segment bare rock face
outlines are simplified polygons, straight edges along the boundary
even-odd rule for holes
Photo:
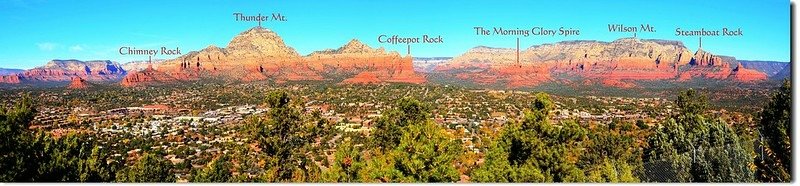
[[[578,76],[596,80],[603,79],[600,83],[604,85],[622,86],[627,87],[631,85],[625,82],[640,80],[661,80],[674,78],[677,73],[676,66],[687,64],[690,59],[690,53],[681,42],[658,40],[645,40],[634,38],[622,38],[609,43],[593,41],[562,42],[550,47],[543,47],[539,50],[533,50],[536,56],[541,56],[545,53],[552,53],[559,51],[556,55],[567,56],[562,58],[552,55],[545,55],[537,60],[555,59],[554,63],[558,66],[554,73],[562,73],[573,76]]]
[[[644,40],[633,38],[624,38],[611,42],[589,41],[567,41],[533,46],[518,52],[514,49],[480,47],[474,48],[465,54],[455,58],[448,64],[439,66],[436,71],[454,73],[458,76],[465,77],[469,76],[485,78],[476,82],[480,84],[487,83],[485,79],[495,79],[499,82],[504,82],[509,87],[526,87],[535,86],[545,82],[561,80],[552,78],[553,75],[562,75],[582,77],[597,80],[605,78],[604,82],[596,82],[608,85],[629,85],[621,81],[642,80],[654,80],[674,78],[676,74],[676,65],[688,64],[691,55],[681,42],[657,40]]]
[[[749,83],[762,81],[767,79],[768,78],[766,74],[762,72],[756,70],[744,68],[740,62],[732,71],[730,75],[730,79],[733,79],[740,82],[747,82]]]
[[[142,71],[137,72],[129,74],[121,81],[121,85],[125,87],[132,87],[139,86],[152,85],[164,83],[172,83],[176,81],[176,79],[163,72],[153,69],[151,65],[150,67]]]
[[[234,37],[229,43],[226,49],[231,57],[238,59],[278,58],[285,59],[299,57],[298,53],[293,48],[286,46],[281,37],[271,30],[261,27],[254,27]]]
[[[130,74],[121,82],[125,86],[138,86],[138,84],[151,84],[150,81],[165,83],[176,81],[192,81],[209,78],[236,81],[255,81],[272,80],[278,83],[296,81],[317,81],[335,79],[355,79],[347,82],[365,82],[358,79],[362,78],[371,79],[366,82],[374,82],[375,79],[382,82],[423,83],[426,78],[415,73],[410,57],[405,58],[396,53],[388,53],[382,48],[374,49],[354,39],[343,46],[336,49],[331,49],[315,52],[308,56],[300,57],[293,48],[287,46],[277,34],[265,28],[255,27],[239,34],[232,39],[226,48],[210,46],[202,50],[188,53],[175,59],[169,60],[159,65],[157,70],[152,69]]]
[[[128,73],[141,71],[146,69],[151,66],[155,69],[158,69],[159,65],[160,65],[166,61],[167,60],[160,59],[158,60],[154,60],[150,61],[146,60],[138,61],[133,61],[127,62],[121,65],[122,69],[126,70]]]
[[[724,62],[721,57],[717,56],[714,55],[701,49],[697,49],[699,50],[694,54],[694,56],[690,62],[690,64],[694,66],[709,67],[717,67],[725,65],[727,65],[728,64]]]
[[[536,86],[546,82],[559,82],[568,83],[575,78],[581,78],[585,79],[584,83],[618,87],[634,87],[636,81],[682,81],[696,78],[725,79],[734,81],[739,80],[730,75],[734,73],[729,64],[736,59],[728,57],[717,56],[703,50],[699,50],[693,54],[679,41],[655,40],[631,38],[623,38],[611,42],[589,41],[568,41],[532,46],[517,53],[516,49],[481,47],[476,47],[444,64],[438,65],[433,71],[444,75],[478,84],[500,84],[511,88]]]
[[[317,65],[313,67],[319,71],[329,74],[333,72],[357,75],[346,79],[343,83],[377,83],[381,82],[404,83],[411,83],[418,84],[426,82],[426,78],[414,72],[412,58],[410,57],[402,57],[396,52],[387,53],[383,48],[374,49],[363,43],[355,39],[353,39],[343,46],[335,50],[327,50],[315,52],[305,58],[309,62]]]
[[[73,78],[70,84],[69,84],[67,88],[70,89],[87,89],[91,86],[85,80],[79,77],[73,77]]]
[[[366,56],[374,54],[385,55],[385,51],[383,48],[373,49],[367,45],[362,43],[358,39],[353,39],[341,47],[337,49],[333,50],[334,49],[329,49],[325,50],[312,52],[310,56],[338,55],[348,55],[357,56],[363,54]]]
[[[31,69],[17,74],[4,76],[0,79],[0,83],[8,83],[13,84],[25,82],[35,83],[38,82],[70,82],[75,76],[86,80],[97,81],[117,81],[126,75],[128,73],[117,63],[106,60],[98,61],[61,60],[52,60],[43,66]]]
[[[344,84],[377,84],[383,82],[376,75],[370,72],[362,72],[355,76],[347,79],[342,82]]]
[[[0,83],[11,84],[17,84],[21,83],[20,76],[22,75],[13,74],[11,75],[0,76]]]

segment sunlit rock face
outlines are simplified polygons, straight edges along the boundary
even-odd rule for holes
[[[693,54],[680,41],[654,40],[646,40],[634,38],[623,38],[611,42],[589,41],[569,41],[532,46],[517,53],[516,49],[482,47],[476,47],[446,63],[438,65],[433,71],[455,78],[480,84],[500,84],[511,88],[522,87],[532,87],[548,82],[572,82],[577,78],[582,78],[584,84],[600,84],[605,86],[626,87],[633,87],[637,81],[683,81],[695,78],[703,78],[738,81],[743,81],[735,76],[731,64],[737,62],[733,58],[714,55],[701,49]],[[746,81],[750,82],[764,80],[757,72],[745,70],[753,78]]]
[[[191,81],[208,78],[247,82],[269,80],[277,82],[339,80],[343,83],[383,83],[388,82],[411,83],[422,83],[426,81],[425,77],[414,72],[411,57],[403,57],[395,52],[388,53],[382,48],[374,49],[355,39],[336,49],[330,49],[314,52],[307,56],[299,56],[293,48],[287,46],[277,34],[265,28],[257,27],[241,33],[233,38],[226,48],[211,46],[199,51],[191,52],[172,60],[167,61],[159,65],[157,70],[151,69],[140,72],[132,73],[120,83],[124,86],[134,86],[165,83],[176,81]]]
[[[14,84],[21,83],[60,82],[71,82],[75,77],[90,81],[118,81],[127,74],[127,71],[122,68],[118,63],[106,60],[87,61],[71,60],[51,60],[46,65],[27,70],[20,73],[0,77],[0,83]]]

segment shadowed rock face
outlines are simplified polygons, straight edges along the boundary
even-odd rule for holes
[[[98,81],[118,81],[128,73],[119,64],[108,60],[90,61],[68,60],[52,60],[43,66],[28,70],[15,74],[0,77],[0,83],[5,83],[14,84],[26,82],[30,83],[45,82],[69,82],[77,77],[85,80]]]
[[[768,78],[781,80],[785,78],[789,78],[791,74],[791,63],[787,62],[765,61],[758,61],[738,60],[744,68],[757,70],[766,74],[767,74]]]
[[[752,72],[742,66],[739,71],[744,71],[747,75],[731,76],[735,74],[731,65],[737,63],[734,58],[714,55],[703,50],[699,50],[693,54],[680,42],[676,41],[654,40],[645,40],[633,38],[623,38],[611,42],[589,41],[569,41],[550,44],[537,45],[520,51],[518,61],[516,50],[503,48],[477,47],[470,50],[464,54],[454,58],[447,63],[438,65],[433,72],[480,84],[494,84],[499,83],[511,88],[520,87],[531,87],[546,82],[571,82],[570,79],[579,78],[585,78],[584,84],[600,84],[605,86],[626,87],[633,87],[637,81],[682,81],[697,78],[723,79],[727,80],[753,82],[764,80],[757,71]]]
[[[411,57],[403,57],[395,52],[388,53],[382,48],[374,49],[354,39],[339,48],[314,52],[308,56],[299,56],[293,48],[287,46],[277,34],[265,28],[255,27],[239,34],[233,38],[226,48],[211,46],[199,51],[192,52],[172,60],[160,64],[158,68],[130,74],[122,82],[122,86],[136,86],[160,83],[168,83],[178,81],[191,81],[209,78],[233,81],[251,81],[272,80],[277,82],[300,81],[314,81],[344,79],[343,83],[380,83],[387,82],[420,83],[425,82],[425,77],[419,75],[414,72]]]

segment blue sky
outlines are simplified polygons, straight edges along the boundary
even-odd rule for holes
[[[256,23],[235,22],[233,13],[256,14],[280,13],[288,18],[288,22],[267,22],[263,25],[275,31],[302,55],[318,50],[339,47],[354,37],[369,45],[405,53],[406,45],[379,44],[376,38],[381,34],[419,37],[423,34],[444,36],[444,44],[412,44],[412,54],[419,57],[458,56],[474,46],[515,47],[516,36],[476,36],[473,26],[529,29],[535,25],[557,30],[561,26],[581,29],[581,35],[576,37],[524,37],[520,39],[521,47],[567,40],[591,40],[610,41],[632,35],[625,33],[609,33],[606,25],[614,23],[633,25],[645,23],[655,26],[657,33],[638,33],[639,38],[678,40],[694,51],[698,46],[697,37],[675,37],[675,27],[690,29],[700,28],[715,29],[724,27],[744,29],[744,37],[703,37],[704,49],[717,54],[734,56],[740,59],[790,61],[789,0],[736,0],[718,1],[694,0],[652,1],[630,0],[604,0],[590,1],[578,0],[548,1],[536,0],[512,1],[463,0],[459,1],[423,0],[394,1],[384,0],[362,1],[254,1],[226,0],[170,1],[94,1],[0,0],[0,68],[30,68],[42,65],[52,59],[77,59],[81,60],[108,59],[122,62],[147,59],[147,56],[120,56],[118,50],[122,45],[155,50],[160,47],[180,47],[183,53],[204,48],[209,45],[226,46],[233,36],[256,25]]]

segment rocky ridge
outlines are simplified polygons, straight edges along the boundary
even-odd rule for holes
[[[605,86],[626,87],[634,87],[637,81],[685,81],[697,78],[704,78],[737,81],[751,83],[765,80],[763,73],[742,67],[730,68],[738,63],[735,58],[715,55],[700,49],[692,54],[681,42],[675,41],[628,38],[623,38],[611,42],[593,41],[568,41],[532,46],[519,52],[519,61],[515,49],[483,47],[476,47],[444,64],[439,65],[435,68],[434,73],[479,84],[501,84],[511,88],[536,86],[546,82],[571,82],[578,78],[585,84],[600,84]]]
[[[0,77],[0,83],[12,84],[25,83],[52,82],[70,82],[76,77],[90,81],[118,81],[124,77],[127,73],[118,63],[106,60],[85,61],[73,60],[52,60],[45,65],[18,73]]]
[[[0,68],[0,76],[16,74],[22,72],[24,72],[24,70],[20,69],[12,69]]]
[[[642,81],[690,81],[696,79],[709,79],[748,83],[758,82],[789,74],[785,64],[776,63],[740,62],[732,57],[717,55],[702,49],[692,52],[679,41],[625,38],[609,42],[584,40],[535,45],[520,51],[518,60],[516,49],[478,46],[455,58],[431,59],[413,59],[409,56],[402,56],[396,52],[387,52],[382,48],[373,48],[354,38],[339,48],[317,51],[302,57],[293,48],[289,47],[277,33],[263,27],[254,27],[234,36],[224,49],[213,45],[198,51],[193,51],[174,59],[149,62],[139,61],[122,64],[106,61],[52,60],[43,66],[11,74],[0,76],[0,84],[11,84],[47,82],[68,82],[78,84],[82,82],[118,82],[125,87],[144,86],[207,79],[219,79],[229,81],[272,81],[280,83],[294,81],[331,81],[346,84],[399,83],[425,83],[427,78],[419,72],[466,81],[481,85],[502,85],[510,88],[538,86],[550,82],[574,83],[621,87],[633,87]]]
[[[403,57],[395,52],[388,53],[382,48],[374,49],[354,39],[337,49],[330,49],[314,52],[307,56],[299,56],[295,50],[285,44],[281,37],[271,30],[260,27],[255,27],[239,34],[232,39],[226,48],[220,48],[212,45],[202,50],[188,53],[175,59],[166,61],[157,68],[129,74],[121,83],[124,86],[138,86],[179,81],[191,81],[203,79],[221,79],[229,81],[254,81],[271,80],[279,83],[293,81],[316,81],[344,79],[341,83],[380,83],[389,82],[412,83],[424,83],[426,78],[415,73],[411,61],[411,57]],[[362,81],[363,77],[369,77],[370,81]]]

